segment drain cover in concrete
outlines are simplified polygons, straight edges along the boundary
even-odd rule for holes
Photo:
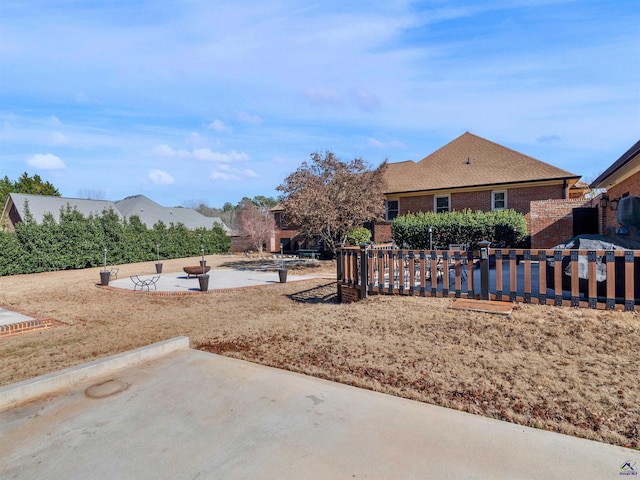
[[[104,398],[109,396],[114,395],[125,390],[129,387],[128,383],[117,380],[112,379],[101,383],[93,385],[89,387],[84,391],[86,395],[91,398]]]

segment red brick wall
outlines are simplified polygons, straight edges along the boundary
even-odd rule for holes
[[[373,240],[376,242],[380,242],[384,243],[392,241],[391,230],[391,223],[377,223],[374,225]]]
[[[628,193],[630,196],[640,196],[640,173],[637,173],[628,178],[607,190],[607,195],[609,196],[610,200],[619,198]],[[607,207],[604,219],[605,228],[606,226],[610,230],[614,230],[621,225],[617,222],[617,212],[610,209],[610,207]]]
[[[549,186],[531,187],[508,189],[508,207],[526,215],[531,211],[531,202],[549,200],[562,200],[564,191],[562,185],[547,185]]]
[[[491,211],[491,190],[487,190],[485,191],[479,191],[455,193],[451,195],[451,209],[457,211],[462,211],[466,209],[469,209],[473,211]]]
[[[607,193],[609,194],[610,198],[615,198],[620,196],[625,193],[629,193],[629,195],[634,196],[640,196],[640,172],[635,174],[609,189]]]
[[[411,212],[414,213],[420,212],[433,211],[434,205],[433,195],[422,195],[424,196],[406,197],[401,197],[399,204],[399,215],[404,215]]]
[[[544,186],[513,188],[507,188],[507,207],[523,214],[528,214],[530,210],[530,202],[535,201],[553,199],[563,199],[563,185],[550,185]],[[467,209],[485,211],[491,211],[491,191],[500,189],[492,188],[488,190],[451,193],[451,209],[458,211]],[[434,210],[434,195],[423,195],[411,197],[400,197],[399,214],[403,215],[410,212],[425,212]]]
[[[591,200],[575,199],[569,199],[561,200],[555,199],[553,200],[532,201],[530,205],[530,212],[527,216],[532,249],[549,248],[561,243],[569,238],[573,237],[573,209],[583,207],[592,207]]]

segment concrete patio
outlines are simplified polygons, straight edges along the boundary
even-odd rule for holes
[[[278,271],[261,271],[245,269],[213,268],[208,272],[209,278],[209,291],[272,285],[280,283]],[[200,292],[198,276],[188,276],[183,272],[168,272],[154,275],[140,275],[139,279],[149,279],[160,276],[155,285],[150,287],[149,291],[168,292]],[[135,283],[127,276],[109,282],[110,287],[127,290],[134,290]],[[287,282],[293,282],[326,277],[322,275],[295,275],[288,271]],[[146,287],[143,291],[147,291]]]

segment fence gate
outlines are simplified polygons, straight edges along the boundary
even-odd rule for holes
[[[599,214],[597,208],[575,208],[572,210],[573,224],[573,237],[584,234],[599,234]]]

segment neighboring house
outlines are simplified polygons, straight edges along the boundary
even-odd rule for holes
[[[317,246],[318,238],[307,238],[299,230],[297,226],[288,224],[285,211],[281,203],[270,209],[274,217],[276,227],[273,243],[275,250],[280,251],[281,244],[283,252],[290,253],[302,248],[311,248]]]
[[[591,183],[590,187],[594,189],[606,189],[606,194],[601,195],[599,204],[601,209],[601,215],[604,234],[611,235],[619,225],[616,218],[616,212],[618,203],[621,198],[629,196],[636,196],[640,197],[640,141],[638,141],[598,177]]]
[[[61,210],[69,206],[76,209],[85,216],[102,214],[106,210],[111,210],[122,219],[136,215],[147,228],[152,228],[155,223],[162,221],[167,227],[171,224],[182,224],[189,230],[200,228],[210,229],[216,223],[220,224],[226,232],[230,232],[229,228],[218,218],[204,216],[194,210],[180,207],[163,207],[143,195],[131,196],[119,201],[111,201],[69,198],[26,194],[10,193],[0,219],[0,226],[5,229],[14,230],[17,223],[24,221],[26,214],[26,207],[36,222],[40,223],[46,214],[50,212],[57,221]]]
[[[525,215],[531,236],[538,234],[531,221],[531,203],[537,201],[581,199],[589,188],[583,183],[579,183],[580,176],[533,158],[467,132],[418,162],[410,161],[387,164],[386,222],[375,225],[374,237],[375,241],[388,241],[391,237],[390,223],[396,216],[408,213],[461,211],[466,209],[485,211],[512,209]]]
[[[300,249],[316,249],[322,252],[329,252],[330,249],[319,235],[306,236],[297,226],[289,224],[285,211],[281,203],[270,209],[274,217],[276,228],[271,244],[273,251],[279,252],[281,244],[283,252],[288,253],[293,253]]]

